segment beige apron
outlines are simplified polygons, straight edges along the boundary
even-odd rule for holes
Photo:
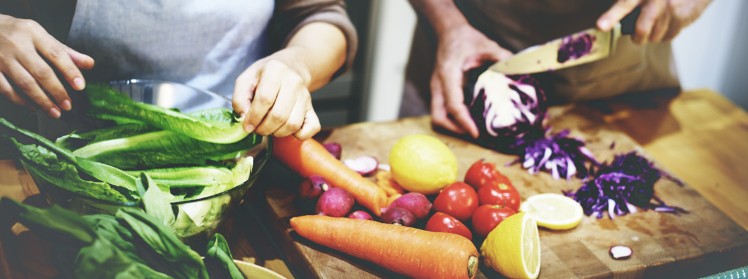
[[[663,89],[680,88],[672,57],[670,43],[649,44],[642,46],[632,43],[628,36],[624,36],[618,43],[615,54],[603,60],[574,67],[542,74],[551,100],[562,101],[586,100],[613,96],[625,93],[642,92]],[[513,52],[585,29],[593,27],[598,17],[611,6],[612,0],[571,0],[567,1],[549,0],[457,0],[457,4],[472,25],[505,48]],[[434,31],[423,17],[419,16],[418,24],[414,33],[410,58],[406,71],[406,77],[400,113],[400,117],[427,114],[430,102],[429,80],[433,71],[436,42]]]

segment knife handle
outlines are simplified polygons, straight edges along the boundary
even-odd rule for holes
[[[636,27],[636,23],[641,11],[641,7],[636,7],[632,12],[627,15],[620,21],[621,29],[621,33],[624,35],[632,35],[635,33]]]

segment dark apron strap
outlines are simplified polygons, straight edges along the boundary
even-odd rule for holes
[[[76,0],[2,0],[0,3],[0,14],[8,15],[20,18],[25,18],[34,20],[44,27],[50,34],[60,41],[64,43],[66,40],[70,29],[76,6]]]

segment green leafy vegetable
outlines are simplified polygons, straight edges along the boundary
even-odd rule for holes
[[[233,119],[229,123],[222,121],[206,121],[199,118],[157,106],[133,101],[129,98],[106,86],[93,84],[86,87],[86,93],[92,108],[91,115],[108,115],[138,120],[149,125],[177,133],[200,140],[216,143],[233,143],[241,140],[249,134],[243,128],[239,119]]]
[[[229,246],[224,237],[220,234],[216,234],[208,243],[206,250],[205,263],[211,278],[222,278],[243,279],[244,277],[234,262]]]
[[[143,198],[143,202],[146,212],[157,220],[161,221],[162,224],[169,226],[176,220],[171,206],[171,201],[175,199],[168,189],[164,189],[150,178],[146,173],[141,173],[138,183],[141,186],[146,189]]]
[[[125,188],[130,191],[136,192],[137,190],[135,178],[121,170],[105,164],[78,157],[68,150],[57,146],[49,140],[39,135],[24,129],[17,127],[3,118],[0,118],[0,132],[14,138],[18,141],[29,141],[39,146],[47,149],[76,167],[81,171],[99,180],[107,183]]]
[[[68,254],[57,258],[63,261],[58,265],[63,276],[81,278],[209,278],[206,266],[199,254],[180,241],[172,231],[158,220],[138,208],[121,208],[114,216],[101,214],[81,216],[55,205],[46,209],[42,209],[22,204],[8,198],[0,197],[0,210],[9,217],[17,220],[45,238],[64,239],[55,243],[59,251]],[[208,246],[215,248],[207,253],[211,259],[217,259],[211,263],[212,268],[228,271],[235,278],[244,278],[231,260],[230,252],[225,240],[219,233],[215,237],[218,242]],[[221,276],[216,278],[230,278]]]
[[[240,141],[230,144],[217,144],[198,140],[168,131],[157,131],[130,137],[113,139],[90,144],[72,152],[77,156],[100,162],[105,162],[110,165],[123,169],[134,169],[153,168],[174,165],[204,165],[208,159],[215,157],[235,156],[239,152],[244,151],[259,143],[261,138],[254,134],[246,137]]]

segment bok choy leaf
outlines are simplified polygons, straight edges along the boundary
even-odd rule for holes
[[[95,115],[99,114],[138,120],[146,124],[200,140],[216,143],[234,143],[243,139],[249,134],[243,128],[239,119],[232,118],[230,122],[220,121],[209,121],[154,105],[136,102],[107,86],[93,84],[86,87],[86,91],[91,107],[90,114]]]

